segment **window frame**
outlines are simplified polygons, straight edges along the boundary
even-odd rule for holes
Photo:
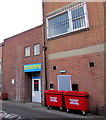
[[[36,56],[40,55],[40,44],[38,43],[34,45],[34,56]],[[35,54],[35,46],[36,46],[39,45],[39,53],[37,54]]]
[[[25,54],[25,57],[30,57],[31,53],[31,47],[30,46],[26,46],[24,50],[25,52],[24,56]],[[25,51],[29,48],[29,56],[28,54],[27,56],[28,52]]]
[[[67,9],[62,11],[55,14],[51,15],[46,18],[46,25],[47,39],[48,39],[59,36],[70,33],[75,32],[80,30],[89,28],[89,24],[88,17],[87,5],[86,2],[82,2],[84,3],[81,3],[81,8],[83,5],[84,10],[85,24],[85,26],[79,28],[73,29],[73,25],[72,18],[71,9],[73,8],[69,8]],[[62,33],[61,34],[55,35],[49,37],[49,27],[48,29],[49,23],[49,19],[51,19],[55,17],[65,13],[66,11],[68,14],[68,18],[71,19],[71,22],[69,22],[69,27],[68,32]],[[74,7],[75,9],[79,4]]]

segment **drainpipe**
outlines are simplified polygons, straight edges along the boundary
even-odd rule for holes
[[[43,26],[42,30],[43,36],[42,34],[43,39],[42,37],[43,41],[43,47],[42,45],[43,51],[43,65],[44,69],[43,67],[44,71],[44,82],[43,80],[44,83],[44,87],[43,85],[44,89],[43,93],[44,94],[44,91],[47,90],[47,70],[46,57],[46,49],[47,51],[46,42],[45,32],[45,28],[44,24],[45,26],[44,15],[44,2],[42,0],[42,8],[43,12],[42,10],[43,16]],[[43,105],[45,105],[45,97],[43,94],[44,97],[43,101]]]

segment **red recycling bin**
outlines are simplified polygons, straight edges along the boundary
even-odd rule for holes
[[[66,91],[63,93],[65,100],[65,105],[68,113],[69,109],[80,110],[82,111],[84,115],[85,115],[85,114],[88,110],[88,98],[89,94],[87,92],[77,91]]]
[[[45,91],[46,99],[46,103],[48,107],[49,110],[49,106],[53,106],[60,107],[61,111],[64,106],[63,97],[63,92],[65,91],[51,90],[47,90]]]
[[[2,97],[2,100],[8,100],[8,96],[7,92],[3,92],[1,93]]]

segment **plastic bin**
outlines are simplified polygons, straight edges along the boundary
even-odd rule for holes
[[[65,91],[51,90],[46,90],[45,93],[46,99],[46,103],[49,111],[49,107],[51,106],[60,107],[61,111],[63,109],[64,105],[63,96],[63,92]]]
[[[8,93],[7,92],[3,92],[1,93],[2,99],[3,100],[8,100]]]
[[[79,110],[83,111],[82,112],[84,116],[87,112],[88,110],[88,98],[89,94],[87,92],[77,91],[66,91],[63,93],[65,101],[65,106],[67,110],[68,113],[69,109]]]

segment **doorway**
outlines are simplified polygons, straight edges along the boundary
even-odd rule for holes
[[[58,78],[58,90],[61,90],[72,91],[71,77],[71,75],[58,75],[57,80]]]
[[[32,102],[36,102],[41,103],[41,79],[39,78],[32,78]]]

